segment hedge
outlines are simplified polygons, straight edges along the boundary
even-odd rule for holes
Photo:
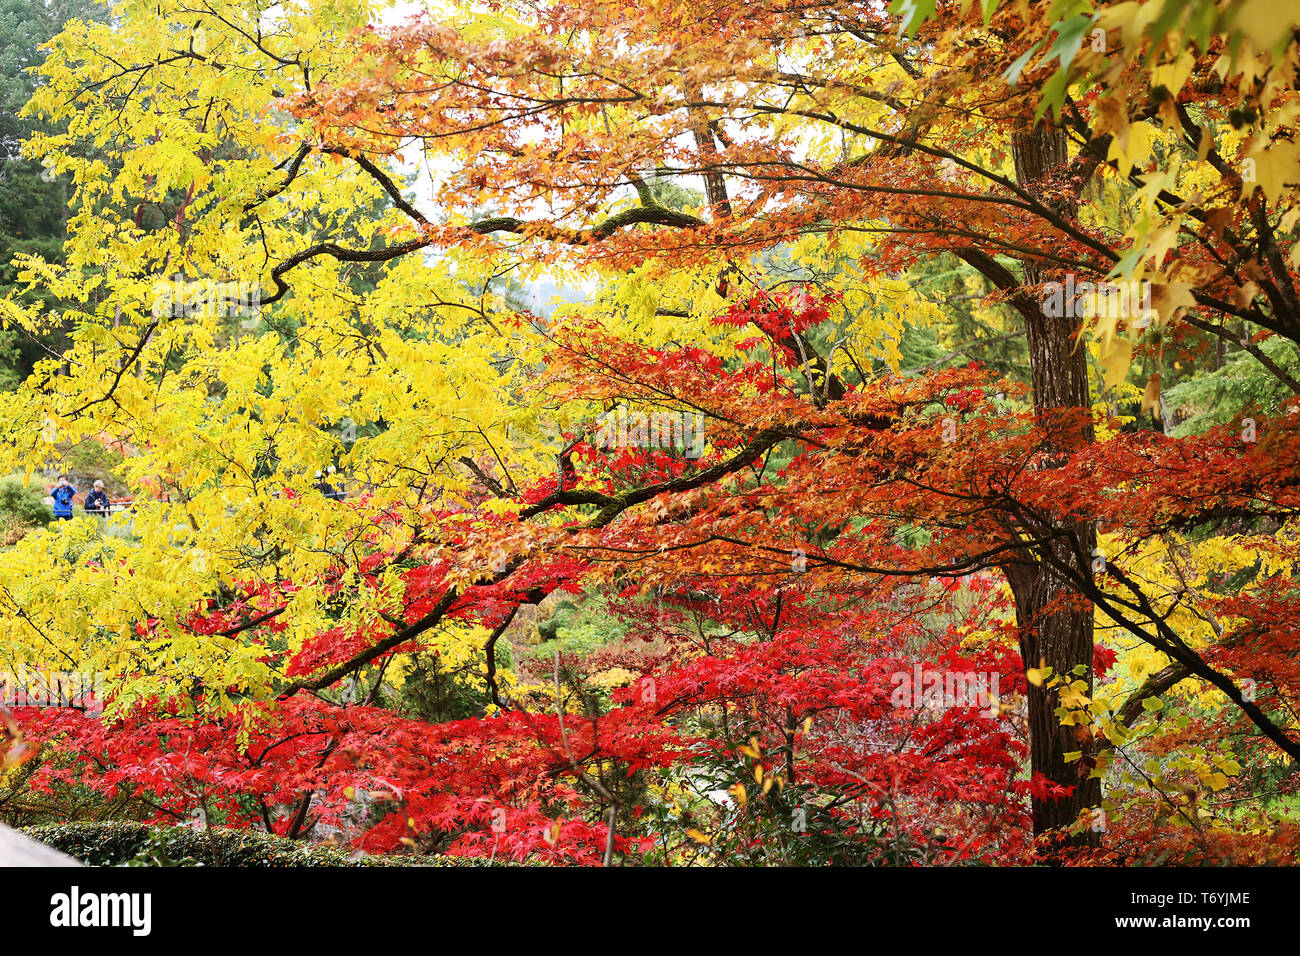
[[[250,830],[214,828],[209,832],[184,826],[151,826],[137,822],[115,821],[39,825],[27,827],[22,832],[91,866],[187,866],[290,867],[423,866],[504,866],[539,865],[461,857],[396,855],[380,856],[359,855],[354,858],[344,851],[318,844],[305,843]]]

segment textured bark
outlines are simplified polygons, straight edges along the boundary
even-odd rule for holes
[[[1021,654],[1026,667],[1050,666],[1054,674],[1085,681],[1089,697],[1092,693],[1093,623],[1092,605],[1074,598],[1072,606],[1044,609],[1064,595],[1073,596],[1057,571],[1040,560],[1008,568],[1008,577],[1015,601]],[[1043,835],[1075,822],[1084,811],[1101,803],[1100,780],[1086,776],[1092,767],[1094,750],[1090,737],[1079,738],[1076,726],[1063,726],[1055,711],[1060,704],[1056,691],[1028,684],[1028,717],[1032,772],[1063,786],[1076,788],[1068,799],[1033,798],[1033,822],[1035,835]],[[1057,845],[1096,844],[1097,832],[1087,828],[1082,835],[1058,840]],[[1081,750],[1084,758],[1067,764],[1065,753]],[[1082,663],[1089,671],[1079,679],[1071,671]]]
[[[693,136],[698,150],[699,172],[704,181],[707,201],[716,220],[730,219],[732,212],[724,178],[718,164],[719,157],[715,141],[715,134],[709,118],[702,107],[694,106],[690,108]],[[704,99],[702,88],[697,84],[689,84],[688,93],[692,100],[699,102]]]
[[[1006,569],[1015,602],[1021,654],[1025,667],[1050,666],[1053,673],[1075,680],[1074,668],[1084,664],[1088,697],[1093,693],[1093,606],[1077,597],[1064,579],[1041,555],[1021,554],[1022,561]],[[1101,781],[1087,776],[1093,765],[1091,737],[1079,738],[1076,726],[1063,726],[1055,712],[1059,704],[1057,693],[1031,683],[1028,690],[1029,726],[1032,771],[1074,791],[1068,799],[1033,798],[1034,834],[1044,835],[1075,822],[1081,813],[1101,803]],[[1076,318],[1047,316],[1042,308],[1043,296],[1035,295],[1036,307],[1020,308],[1025,319],[1036,415],[1046,419],[1054,410],[1089,406],[1086,349],[1075,347]],[[1054,202],[1044,189],[1054,170],[1062,169],[1068,160],[1064,132],[1045,123],[1013,139],[1013,158],[1019,183],[1069,215],[1075,212],[1068,199]],[[1055,559],[1085,574],[1091,569],[1078,567],[1084,559],[1068,542],[1052,544]],[[1070,527],[1085,557],[1095,548],[1095,531],[1090,524]],[[1097,844],[1099,834],[1089,827],[1079,836],[1054,840],[1054,846]],[[1045,278],[1038,264],[1029,260],[1023,264],[1024,285],[1039,285]],[[1083,759],[1067,764],[1065,753],[1082,750]],[[1073,438],[1083,442],[1093,438],[1090,425]]]

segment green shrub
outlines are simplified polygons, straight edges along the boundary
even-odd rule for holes
[[[0,478],[0,518],[27,525],[44,525],[49,523],[53,517],[51,508],[44,502],[46,494],[39,485],[24,485],[22,478],[16,474]]]
[[[412,657],[406,669],[401,690],[385,699],[390,705],[403,712],[433,723],[437,723],[485,715],[486,696],[478,681],[481,665],[475,660],[472,666],[472,674],[464,667],[449,671],[437,654],[421,651]],[[508,641],[500,638],[494,646],[494,660],[499,673],[513,668],[515,664],[513,652]]]
[[[559,601],[548,618],[537,621],[537,629],[542,641],[549,642],[545,648],[519,649],[519,655],[538,659],[551,656],[557,648],[563,653],[586,653],[608,644],[622,640],[626,637],[627,627],[608,608],[608,597],[593,593],[581,604],[566,598]]]
[[[25,828],[25,834],[90,866],[350,867],[363,866],[517,866],[522,864],[442,856],[359,856],[352,859],[347,852],[318,844],[305,843],[250,830],[215,828],[209,831],[182,826],[153,827],[138,822],[116,821],[40,825]]]

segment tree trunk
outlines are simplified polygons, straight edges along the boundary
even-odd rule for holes
[[[1006,568],[1015,603],[1021,654],[1025,668],[1051,667],[1053,675],[1086,682],[1086,695],[1092,696],[1094,631],[1092,604],[1078,598],[1060,573],[1038,555],[1024,553],[1019,563]],[[1055,711],[1060,705],[1056,691],[1028,683],[1029,727],[1032,772],[1073,790],[1068,798],[1033,797],[1033,832],[1040,837],[1077,822],[1081,814],[1101,803],[1101,780],[1087,777],[1093,762],[1091,736],[1074,726],[1063,726]],[[1085,346],[1075,347],[1073,336],[1079,323],[1068,314],[1054,318],[1044,313],[1042,295],[1034,295],[1039,308],[1024,310],[1035,410],[1042,421],[1054,410],[1090,406]],[[1043,122],[1032,131],[1013,137],[1013,156],[1019,185],[1037,194],[1047,176],[1068,161],[1064,132]],[[1046,850],[1049,857],[1060,847],[1098,844],[1098,829],[1091,818],[1081,834],[1069,837],[1059,833]],[[1064,542],[1052,545],[1056,559],[1085,574],[1090,572],[1074,549]],[[1096,533],[1091,524],[1072,527],[1085,555],[1093,553]],[[1039,263],[1024,262],[1024,284],[1039,285],[1045,278]],[[1093,438],[1090,424],[1071,437],[1083,443]],[[1084,758],[1067,764],[1065,753],[1082,751]],[[1064,214],[1075,212],[1068,204],[1053,203]],[[1080,678],[1072,672],[1081,664],[1087,669]],[[1044,609],[1068,595],[1062,605]]]
[[[1008,576],[1015,602],[1021,655],[1026,667],[1050,667],[1054,675],[1085,682],[1087,696],[1092,697],[1093,613],[1091,604],[1074,599],[1070,606],[1043,611],[1047,605],[1071,591],[1055,570],[1040,560],[1008,568]],[[1101,780],[1087,776],[1092,767],[1094,750],[1090,733],[1083,728],[1062,724],[1055,711],[1060,705],[1057,691],[1028,683],[1029,729],[1032,773],[1042,775],[1057,785],[1075,788],[1069,797],[1055,800],[1049,796],[1032,797],[1034,835],[1042,836],[1076,822],[1082,813],[1101,802]],[[1052,848],[1070,845],[1096,845],[1099,836],[1089,819],[1087,828],[1078,836],[1057,835]],[[1068,764],[1064,756],[1071,751],[1082,752],[1083,758]],[[1083,677],[1072,674],[1074,668],[1082,664],[1088,668]]]

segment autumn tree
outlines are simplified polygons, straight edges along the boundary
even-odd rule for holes
[[[1291,275],[1276,246],[1274,204],[1288,198],[1285,169],[1295,168],[1287,128],[1294,75],[1291,24],[1265,20],[1259,3],[1196,8],[1216,18],[1192,36],[1217,62],[1183,48],[1193,13],[1156,15],[1163,5],[1121,5],[1052,22],[1046,6],[1008,5],[982,21],[976,9],[948,10],[908,43],[893,20],[866,6],[781,5],[699,19],[687,7],[632,11],[593,3],[581,24],[570,7],[542,12],[532,33],[485,46],[433,22],[387,32],[368,42],[370,83],[298,97],[300,113],[318,120],[328,141],[375,153],[412,136],[457,154],[458,170],[438,199],[449,207],[485,184],[522,214],[493,223],[495,230],[582,244],[609,237],[597,256],[653,254],[682,263],[717,249],[733,255],[825,225],[884,233],[876,266],[903,265],[920,251],[952,251],[992,283],[1025,318],[1035,407],[1042,414],[1091,406],[1085,355],[1072,309],[1047,314],[1043,282],[1068,272],[1097,281],[1111,275],[1154,285],[1156,324],[1176,335],[1181,324],[1236,338],[1233,317],[1294,338],[1298,330]],[[1070,525],[1070,545],[1045,561],[1032,541],[1004,566],[1016,595],[1026,667],[1042,662],[1061,674],[1091,663],[1091,607],[1054,608],[1054,597],[1067,590],[1053,563],[1082,574],[1094,549],[1090,526]],[[645,198],[641,171],[665,168],[704,179],[712,218],[677,223]],[[1056,725],[1057,698],[1034,688],[1030,697],[1035,769],[1062,783],[1071,776],[1063,756],[1076,748],[1072,730]],[[1118,236],[1080,212],[1080,195],[1097,176],[1116,177],[1146,206]],[[1121,324],[1103,314],[1097,328],[1107,369],[1124,366],[1147,315],[1132,314]],[[1175,157],[1180,149],[1223,179],[1226,188],[1186,201]],[[1095,780],[1080,783],[1072,802],[1039,805],[1037,829],[1054,829],[1099,799]],[[1257,188],[1238,176],[1215,136],[1217,126],[1258,130],[1241,146],[1241,164],[1268,170]],[[559,215],[530,225],[522,216],[535,195],[566,198]],[[591,217],[629,185],[641,202],[602,221]],[[1197,242],[1167,258],[1178,232],[1191,228]],[[612,231],[636,220],[661,228],[617,237]],[[1278,64],[1272,80],[1258,77],[1255,57]],[[349,121],[362,113],[381,117],[360,133]],[[1000,75],[1017,86],[975,82],[980,75]],[[1086,84],[1073,98],[1063,93],[1074,76]],[[566,212],[593,225],[563,228]],[[615,53],[605,41],[610,33],[626,41]],[[1068,447],[1092,437],[1087,426]]]

